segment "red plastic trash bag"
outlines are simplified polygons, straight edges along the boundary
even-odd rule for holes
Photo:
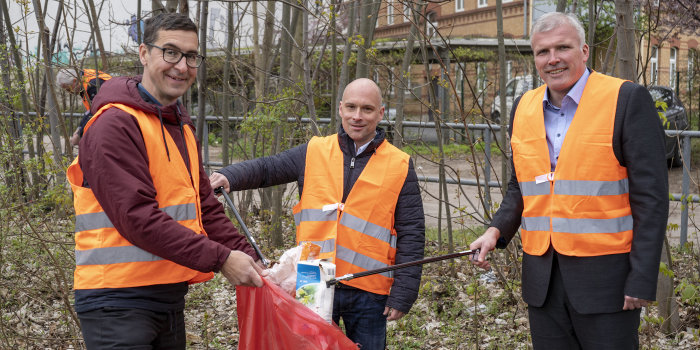
[[[236,286],[237,308],[240,335],[238,348],[248,350],[257,349],[266,350],[303,349],[307,350],[320,349],[359,349],[335,324],[329,324],[313,311],[296,300],[276,285],[263,278],[264,286],[259,288]]]

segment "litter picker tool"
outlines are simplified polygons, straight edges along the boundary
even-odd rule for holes
[[[412,266],[424,264],[448,259],[452,259],[467,255],[472,255],[472,260],[476,259],[481,249],[475,249],[473,250],[468,250],[440,256],[394,265],[382,268],[360,272],[352,274],[347,274],[343,276],[327,281],[327,287],[334,285],[341,281],[345,281],[370,275],[378,274],[384,272],[391,271]]]
[[[266,268],[269,267],[269,261],[264,257],[257,244],[255,240],[251,234],[247,226],[243,220],[230,197],[226,191],[225,191],[223,186],[215,189],[215,193],[222,193],[227,203],[233,212],[243,231],[245,235],[259,257],[260,257],[261,261]]]

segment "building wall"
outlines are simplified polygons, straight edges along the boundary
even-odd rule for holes
[[[429,3],[425,14],[434,13],[438,30],[443,36],[456,37],[497,37],[495,0],[488,0],[486,7],[478,7],[478,0],[464,0],[464,10],[457,11],[454,1],[439,3]],[[403,38],[408,34],[411,24],[404,11],[404,5],[396,0],[384,0],[380,8],[375,34],[375,38]],[[504,21],[504,36],[514,38],[523,38],[524,20],[523,0],[516,0],[503,3]],[[386,15],[392,12],[393,24]]]

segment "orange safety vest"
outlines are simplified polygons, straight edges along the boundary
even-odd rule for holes
[[[196,283],[205,281],[213,277],[213,272],[202,273],[157,256],[131,244],[114,227],[90,188],[83,186],[83,173],[76,157],[67,170],[67,176],[74,194],[74,205],[76,214],[75,237],[75,249],[76,267],[74,275],[74,289],[122,288],[183,282]],[[202,225],[199,191],[199,161],[196,140],[190,127],[184,128],[186,146],[189,152],[191,181],[184,161],[179,152],[171,153],[172,162],[168,160],[159,119],[154,116],[121,104],[108,104],[101,108],[85,127],[86,132],[95,120],[106,110],[113,107],[118,108],[132,115],[137,121],[144,138],[148,157],[149,168],[157,194],[156,199],[160,209],[182,225],[200,234],[206,234]],[[165,137],[169,149],[177,149],[176,144],[167,131]]]
[[[386,267],[394,264],[396,251],[396,232],[394,228],[394,216],[396,204],[408,172],[409,155],[387,142],[383,142],[377,148],[353,186],[345,202],[341,204],[344,187],[344,179],[343,154],[338,143],[338,136],[336,134],[326,137],[314,137],[308,142],[304,180],[306,185],[303,190],[300,201],[293,209],[297,232],[297,243],[311,242],[321,246],[320,258],[326,258],[335,263],[337,276]],[[342,282],[348,285],[377,294],[388,295],[393,282],[393,272],[386,272]]]
[[[88,112],[90,111],[91,105],[87,91],[89,83],[92,79],[98,78],[106,81],[112,78],[110,75],[101,71],[97,71],[93,69],[83,69],[82,80],[83,91],[82,96],[82,100],[85,107]]]
[[[631,248],[633,223],[629,199],[629,186],[626,168],[620,165],[613,151],[612,142],[618,95],[623,80],[593,72],[589,77],[572,122],[567,132],[555,170],[551,173],[551,168],[544,124],[543,101],[546,86],[525,93],[521,99],[514,118],[511,144],[515,169],[524,204],[521,223],[523,250],[529,255],[542,255],[547,251],[550,241],[556,251],[569,256],[596,256],[629,252]]]

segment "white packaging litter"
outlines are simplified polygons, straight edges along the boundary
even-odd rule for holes
[[[334,286],[327,287],[326,281],[335,278],[336,265],[327,261],[316,259],[317,260],[299,261],[297,265],[296,294],[296,299],[308,307],[319,315],[329,323],[332,323],[332,318],[334,291]]]

